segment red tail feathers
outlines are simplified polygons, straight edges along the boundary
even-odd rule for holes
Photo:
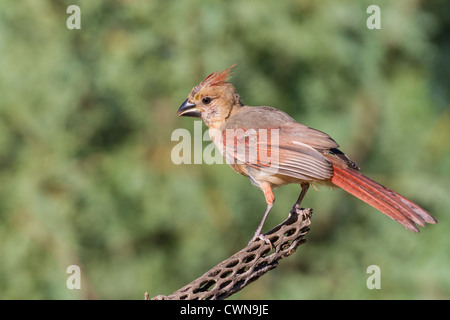
[[[420,232],[416,224],[424,227],[426,223],[436,224],[437,220],[426,211],[416,204],[393,191],[381,185],[356,171],[349,169],[345,169],[334,166],[334,174],[331,180],[333,184],[341,188],[379,210],[388,216],[404,225],[408,229],[414,232]]]

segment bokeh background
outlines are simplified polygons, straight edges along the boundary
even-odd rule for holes
[[[260,220],[266,206],[262,193],[226,165],[189,164],[176,166],[171,160],[171,150],[178,142],[171,141],[171,133],[178,128],[194,129],[193,119],[176,117],[176,111],[191,89],[208,74],[238,63],[232,80],[246,105],[272,105],[292,115],[295,119],[331,135],[366,174],[422,205],[440,221],[415,235],[367,205],[341,191],[311,189],[303,204],[315,210],[307,243],[277,268],[231,298],[237,299],[450,299],[450,193],[450,106],[449,102],[450,10],[449,1],[330,1],[297,0],[293,1],[216,1],[182,0],[175,1],[3,0],[0,4],[0,299],[142,299],[148,290],[151,297],[174,292],[247,244]],[[299,186],[292,185],[275,190],[276,203],[265,225],[265,232],[285,219],[299,193]],[[368,30],[366,8],[373,3],[381,7],[381,30]],[[66,28],[67,6],[74,4],[81,8],[81,31]],[[69,290],[66,286],[68,265],[81,266],[81,290]],[[374,264],[381,268],[381,290],[368,290],[366,268]]]

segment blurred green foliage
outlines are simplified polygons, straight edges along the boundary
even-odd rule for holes
[[[303,204],[316,210],[307,244],[277,268],[236,295],[234,299],[448,299],[450,295],[450,241],[448,236],[450,196],[449,28],[450,7],[448,1],[268,1],[208,1],[193,0],[173,1],[3,0],[0,7],[0,299],[142,299],[146,290],[152,295],[172,293],[248,243],[266,207],[262,193],[225,165],[173,165],[171,133],[177,128],[193,129],[193,119],[176,117],[177,108],[195,85],[211,72],[239,63],[232,80],[247,105],[271,105],[287,112],[299,121],[330,134],[367,175],[413,199],[436,216],[440,223],[414,234],[343,191],[311,190]],[[295,184],[275,191],[277,200],[264,230],[284,220],[300,190]],[[375,2],[381,7],[381,30],[368,30],[366,8]],[[69,290],[66,286],[68,265],[81,266],[82,290]],[[73,3],[81,7],[81,30],[68,30],[66,8]],[[366,268],[374,263],[381,268],[381,290],[368,290]]]

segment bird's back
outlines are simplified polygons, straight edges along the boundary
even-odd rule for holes
[[[263,106],[253,107],[247,106],[243,106],[237,108],[223,124],[220,130],[229,129],[251,129],[274,128],[279,127],[287,123],[295,123],[296,121],[286,113],[273,107]]]

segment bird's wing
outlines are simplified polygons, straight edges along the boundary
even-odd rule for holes
[[[260,128],[256,129],[242,128],[230,128],[223,130],[221,134],[222,140],[221,145],[224,147],[222,151],[228,164],[245,164],[249,166],[263,171],[269,174],[281,175],[305,181],[329,180],[333,174],[333,168],[330,162],[319,150],[324,150],[337,145],[329,136],[321,132],[297,123],[290,123],[276,128]],[[293,126],[297,125],[297,131]]]
[[[280,133],[285,139],[294,143],[302,143],[307,145],[319,151],[323,152],[327,152],[331,149],[340,147],[328,134],[323,132],[309,127],[300,123],[294,122],[283,124],[280,128]]]

